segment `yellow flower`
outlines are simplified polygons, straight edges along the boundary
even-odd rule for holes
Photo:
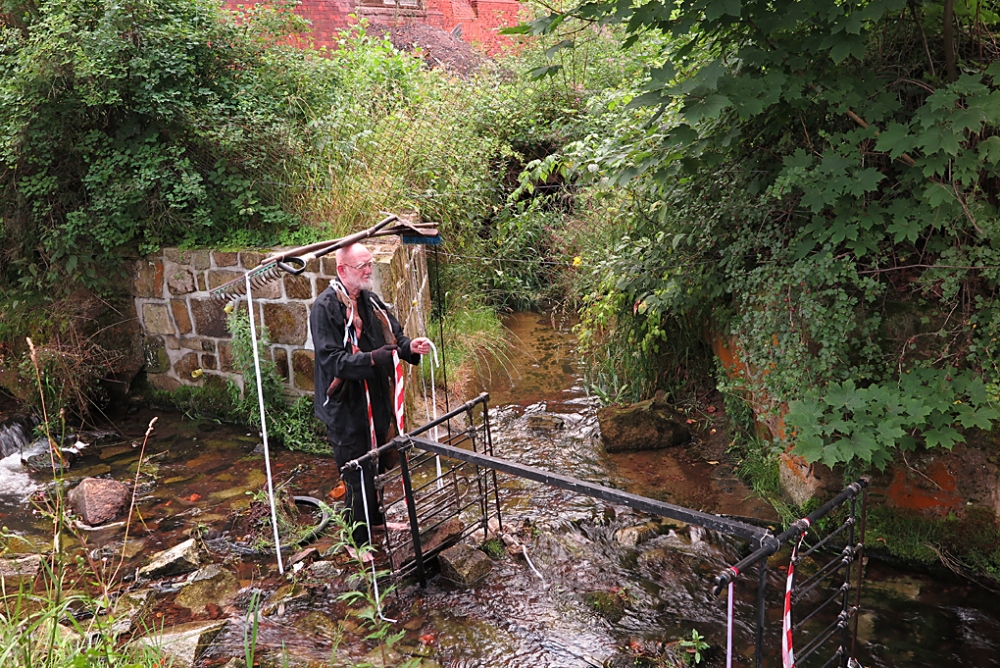
[[[201,377],[202,377],[203,373],[204,373],[202,368],[197,368],[191,372],[191,376],[193,379],[197,379]]]
[[[582,265],[583,264],[582,257],[580,256],[575,256],[573,259],[572,264],[574,267],[578,267]]]

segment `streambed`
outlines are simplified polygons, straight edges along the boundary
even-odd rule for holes
[[[507,557],[496,562],[492,573],[475,589],[459,589],[436,576],[425,590],[410,584],[386,600],[386,612],[407,631],[401,646],[424,657],[425,665],[484,667],[625,665],[634,655],[663,656],[663,645],[697,631],[715,648],[725,644],[725,606],[709,594],[714,574],[746,552],[740,541],[697,529],[667,530],[639,546],[622,545],[615,532],[647,522],[648,516],[533,483],[501,477],[504,523],[524,539],[541,579],[522,558]],[[710,421],[693,444],[668,451],[607,455],[596,438],[596,405],[582,390],[573,336],[546,316],[516,313],[506,324],[519,342],[510,360],[484,377],[482,384],[491,394],[495,455],[700,510],[775,520],[773,512],[736,479],[725,459],[721,412],[696,418]],[[228,514],[249,504],[252,494],[263,486],[263,462],[256,436],[207,420],[193,421],[162,411],[140,411],[115,425],[131,439],[122,445],[83,451],[68,476],[70,480],[98,474],[131,481],[138,461],[138,442],[153,414],[160,418],[147,449],[147,464],[141,469],[140,522],[133,524],[127,549],[133,569],[153,552],[175,545],[195,530],[224,527]],[[868,566],[859,631],[858,657],[864,666],[1000,666],[1000,615],[995,596],[967,583],[937,581],[923,574],[903,573],[874,562]],[[260,656],[276,665],[315,665],[363,660],[373,647],[350,632],[338,645],[333,629],[346,610],[335,598],[350,575],[345,562],[334,587],[312,586],[279,614],[266,615],[259,629]],[[13,455],[0,462],[0,521],[19,537],[10,547],[21,552],[46,549],[48,521],[27,511],[26,497],[42,488],[45,478],[25,472]],[[220,665],[244,652],[245,608],[235,605],[193,613],[167,592],[158,598],[158,623],[165,625],[216,616],[231,621],[199,664]],[[275,479],[296,493],[325,498],[337,479],[333,459],[280,451],[272,456]],[[215,557],[235,573],[241,586],[271,591],[282,585],[272,560]],[[751,587],[737,587],[737,639],[750,637],[755,603]],[[120,527],[69,537],[66,549],[121,545]],[[770,619],[770,665],[776,665],[777,619]],[[614,607],[595,605],[595,593],[611,594]],[[770,591],[775,597],[782,586],[777,571]],[[709,665],[722,665],[720,652],[708,655]],[[751,665],[742,653],[736,665]]]

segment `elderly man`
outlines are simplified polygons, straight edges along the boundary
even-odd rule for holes
[[[374,263],[371,252],[359,243],[336,251],[337,278],[319,295],[311,311],[310,324],[315,352],[315,414],[326,425],[337,463],[341,468],[347,462],[363,455],[373,447],[371,434],[373,427],[378,446],[387,442],[394,414],[392,406],[394,370],[393,351],[400,359],[418,365],[421,356],[430,352],[432,343],[426,338],[409,339],[380,298],[370,290]],[[349,522],[363,523],[353,534],[357,545],[368,543],[364,500],[362,496],[361,472],[355,469],[341,473],[347,490],[345,501]],[[374,483],[375,463],[367,462],[363,468],[368,518],[374,528],[383,524]]]

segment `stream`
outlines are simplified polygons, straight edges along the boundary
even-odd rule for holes
[[[711,646],[703,665],[725,665],[726,600],[710,595],[714,575],[749,551],[744,541],[694,527],[668,526],[638,546],[623,544],[615,533],[650,522],[650,516],[536,483],[500,476],[503,525],[523,538],[537,574],[521,556],[495,560],[492,572],[476,587],[463,590],[437,576],[425,588],[406,583],[385,600],[386,612],[405,632],[400,653],[421,656],[424,666],[516,668],[655,665],[655,658],[668,656],[674,642],[698,632]],[[774,511],[738,480],[727,460],[723,410],[693,416],[698,435],[689,445],[666,450],[608,455],[599,442],[595,400],[584,393],[573,333],[549,316],[522,312],[505,320],[514,344],[510,358],[485,370],[464,389],[468,397],[489,390],[495,456],[695,509],[776,522]],[[142,409],[114,424],[130,441],[113,446],[83,445],[67,476],[69,483],[93,475],[138,482],[140,522],[133,521],[126,544],[121,527],[70,532],[63,544],[67,550],[86,549],[98,563],[123,549],[133,570],[154,552],[174,546],[195,530],[224,531],[231,513],[246,508],[265,481],[258,436],[208,419],[192,420],[175,413]],[[856,656],[866,668],[940,667],[969,668],[1000,666],[1000,605],[995,594],[965,581],[939,579],[870,561],[866,570]],[[340,642],[332,629],[346,610],[336,596],[352,579],[346,568],[339,587],[309,587],[309,595],[263,619],[257,633],[261,665],[314,666],[384,661],[378,649],[350,631]],[[22,460],[45,449],[18,451],[0,459],[0,522],[8,529],[7,551],[44,551],[51,545],[50,522],[32,508],[31,498],[46,488],[46,475],[26,471]],[[157,602],[158,626],[212,617],[231,621],[197,665],[219,666],[244,653],[245,605],[228,605],[197,613],[178,605],[169,593]],[[293,493],[325,498],[338,479],[333,458],[272,450],[274,479]],[[756,602],[754,586],[742,579],[736,588],[736,665],[752,666],[751,639]],[[232,569],[244,591],[281,586],[274,561],[218,555],[214,559]],[[777,603],[771,602],[765,665],[779,665]],[[142,436],[153,416],[159,419],[139,467]],[[783,574],[774,569],[768,599],[781,596]],[[610,597],[614,606],[594,604]]]

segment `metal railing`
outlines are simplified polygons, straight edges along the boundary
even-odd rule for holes
[[[713,592],[717,597],[727,585],[753,569],[757,568],[756,619],[754,639],[754,666],[763,666],[768,602],[767,582],[770,568],[767,560],[787,545],[798,544],[809,532],[814,539],[800,555],[794,550],[789,568],[815,568],[786,592],[799,620],[791,628],[793,643],[796,637],[806,642],[794,657],[798,667],[821,654],[832,638],[839,641],[822,668],[836,664],[846,668],[854,650],[850,622],[854,619],[854,636],[860,602],[867,480],[855,482],[806,517],[795,522],[777,536],[765,528],[720,515],[698,511],[498,458],[494,455],[487,393],[345,465],[355,466],[395,448],[399,453],[399,468],[375,477],[384,517],[389,521],[406,518],[409,533],[386,532],[385,545],[391,573],[396,578],[415,575],[422,587],[427,585],[426,560],[480,528],[486,533],[495,518],[497,531],[503,531],[497,471],[745,539],[757,546],[751,554],[717,575]],[[827,530],[834,512],[847,504],[838,525]],[[440,428],[448,434],[442,438],[427,438],[428,433]],[[852,589],[858,595],[853,606],[848,601]],[[859,496],[863,499],[860,517],[857,508]]]

